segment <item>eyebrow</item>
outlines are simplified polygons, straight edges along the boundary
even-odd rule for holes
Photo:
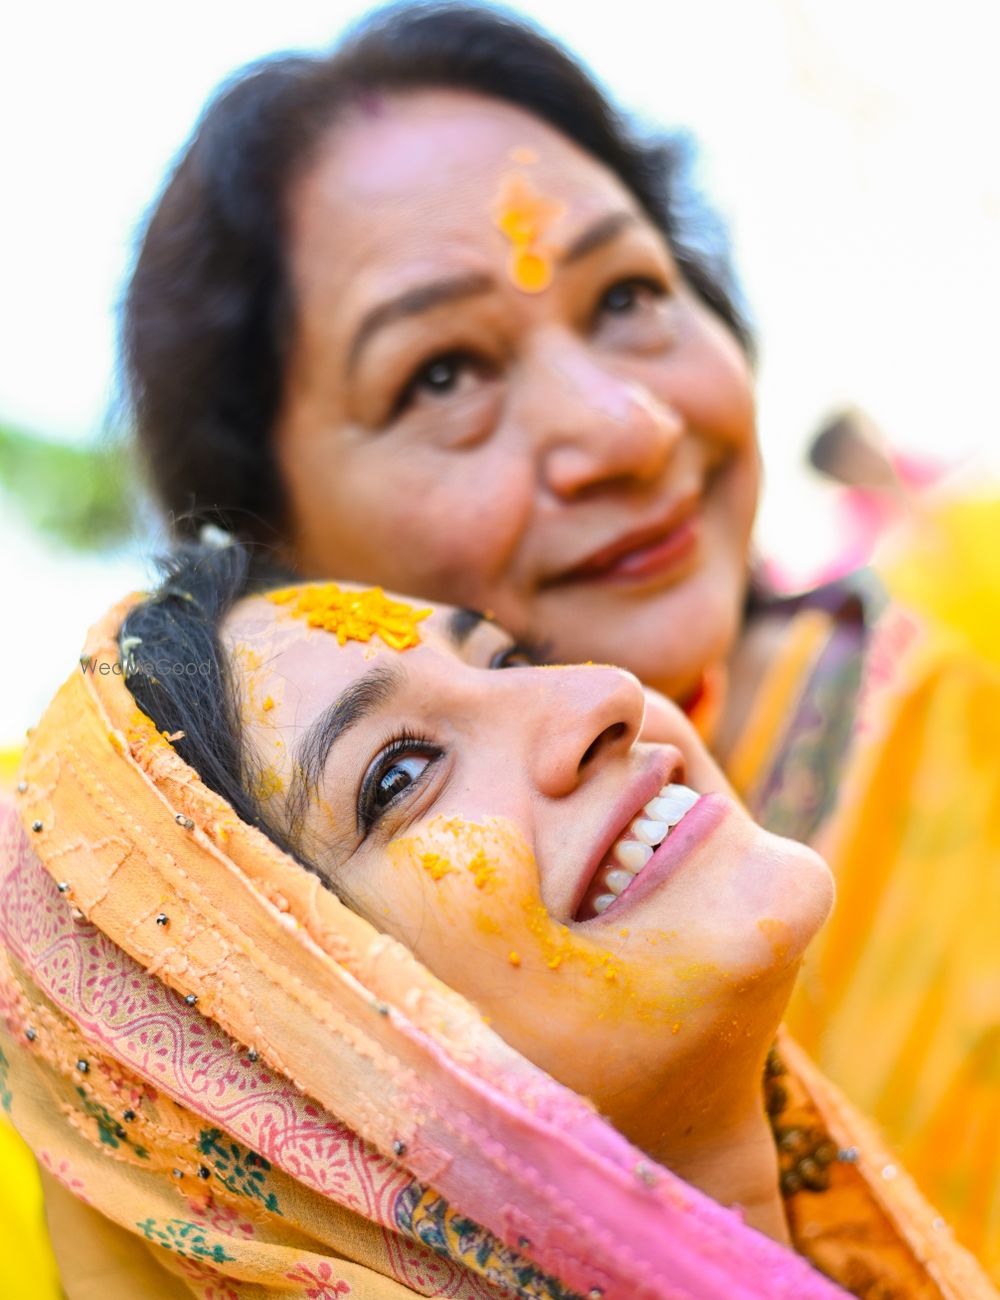
[[[604,216],[580,233],[565,251],[559,260],[563,266],[581,259],[596,249],[613,240],[624,230],[639,223],[639,217],[631,211],[621,210]]]
[[[387,325],[410,316],[421,314],[440,305],[487,292],[495,283],[491,276],[479,272],[433,281],[406,291],[375,306],[366,313],[354,334],[348,356],[348,369],[353,368],[361,352],[374,334]]]
[[[429,282],[406,291],[373,307],[365,314],[353,336],[348,355],[348,372],[353,370],[361,353],[374,334],[388,325],[411,316],[418,315],[444,304],[486,293],[496,285],[493,277],[482,273],[470,273]],[[580,233],[559,258],[560,265],[572,264],[617,237],[625,229],[640,222],[634,212],[623,210],[604,216]]]
[[[345,689],[309,726],[296,751],[286,808],[290,833],[295,837],[301,830],[311,793],[317,788],[333,746],[362,721],[384,705],[403,688],[407,675],[398,664],[382,663],[375,666]]]

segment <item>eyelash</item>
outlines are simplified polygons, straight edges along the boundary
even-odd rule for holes
[[[595,311],[595,316],[603,310],[607,310],[607,301],[610,295],[617,289],[625,287],[632,289],[646,290],[657,300],[666,298],[670,292],[668,285],[663,281],[652,276],[642,275],[636,275],[615,280],[599,295]]]
[[[405,728],[384,746],[366,772],[359,790],[357,804],[357,814],[359,826],[366,836],[372,830],[386,810],[408,791],[421,783],[434,761],[442,756],[443,750],[428,738]],[[400,795],[394,796],[386,807],[380,810],[375,808],[375,796],[378,783],[392,768],[398,759],[415,754],[427,758],[431,761]]]
[[[460,368],[472,367],[484,372],[490,369],[489,360],[469,350],[457,348],[430,357],[416,366],[400,389],[392,405],[391,419],[399,417],[412,405],[418,394],[418,386],[434,366],[444,364]],[[652,276],[637,275],[619,278],[606,287],[597,297],[591,317],[596,318],[606,307],[606,300],[614,290],[626,286],[635,289],[645,289],[657,299],[668,297],[671,290],[665,282]]]
[[[357,800],[357,819],[359,827],[366,836],[372,830],[388,807],[421,783],[435,761],[444,755],[441,747],[425,736],[406,728],[385,744],[363,777]],[[379,781],[388,773],[400,758],[413,755],[425,757],[430,760],[421,773],[398,795],[392,798],[386,808],[379,810],[375,808],[375,797]],[[506,646],[492,657],[489,664],[490,670],[500,670],[526,666],[510,662],[516,657],[523,657],[529,666],[544,662],[547,655],[547,647],[545,643],[523,638]]]

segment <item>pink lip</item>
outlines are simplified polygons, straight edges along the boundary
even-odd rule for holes
[[[715,831],[720,824],[734,809],[733,801],[721,793],[710,793],[702,796],[655,851],[647,864],[623,893],[600,914],[578,924],[589,925],[602,922],[611,917],[616,924],[682,868],[694,849],[701,846]]]
[[[556,575],[547,585],[557,585],[576,582],[627,582],[663,573],[678,566],[689,557],[698,542],[700,533],[700,495],[695,493],[686,497],[656,524],[627,533]]]
[[[568,915],[575,917],[597,873],[606,861],[613,845],[649,800],[656,796],[664,785],[674,781],[683,782],[685,769],[682,752],[673,745],[662,745],[652,754],[644,772],[631,783],[610,811],[595,850],[580,877]]]

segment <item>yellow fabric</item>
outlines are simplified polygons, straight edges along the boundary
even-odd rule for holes
[[[5,1300],[61,1300],[58,1276],[49,1241],[45,1220],[42,1191],[36,1163],[28,1147],[5,1119],[0,1119],[0,1270],[3,1280],[2,1294]]]
[[[806,1049],[859,1106],[879,1122],[928,1196],[954,1224],[957,1234],[1000,1280],[1000,562],[1000,500],[950,504],[897,544],[885,578],[897,601],[881,617],[868,653],[855,731],[834,809],[816,840],[835,870],[839,893],[834,915],[814,947],[789,1014],[789,1027]],[[790,685],[804,673],[794,637],[770,677]],[[743,745],[767,751],[759,736]]]
[[[830,616],[821,610],[806,610],[790,628],[783,647],[782,671],[772,673],[760,686],[741,735],[735,744],[727,762],[728,775],[734,786],[750,804],[754,804],[755,784],[759,777],[767,772],[769,755],[781,722],[789,716],[801,693],[807,675],[830,629]]]

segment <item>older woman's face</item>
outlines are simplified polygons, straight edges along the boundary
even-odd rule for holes
[[[662,237],[614,175],[553,130],[512,105],[443,90],[385,99],[334,129],[290,195],[290,267],[298,314],[277,444],[297,561],[306,573],[336,573],[494,612],[506,626],[548,642],[558,659],[615,661],[676,696],[693,688],[705,666],[725,656],[738,627],[759,478],[747,361],[731,334],[685,285]]]
[[[828,870],[812,851],[764,832],[743,812],[682,714],[665,703],[657,710],[656,741],[641,738],[645,694],[632,674],[606,666],[532,667],[493,624],[464,611],[437,608],[420,627],[420,644],[400,652],[376,638],[365,644],[313,628],[264,596],[237,605],[223,629],[237,672],[249,745],[260,758],[260,792],[279,819],[301,810],[292,833],[335,890],[378,927],[402,940],[441,978],[474,1001],[511,1044],[629,1128],[621,1109],[643,1107],[651,1094],[688,1070],[710,1071],[731,1052],[763,1050],[761,1035],[772,1032],[803,950],[828,910],[832,889]]]

